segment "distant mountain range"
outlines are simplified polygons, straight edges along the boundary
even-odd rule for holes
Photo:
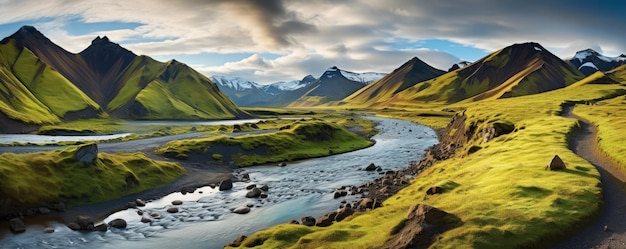
[[[267,85],[263,85],[237,77],[219,76],[212,76],[211,80],[217,84],[221,91],[231,98],[237,105],[244,106],[292,107],[317,105],[342,99],[357,90],[385,76],[385,73],[356,73],[340,69],[334,66],[327,70],[317,79],[310,75],[308,75],[301,80],[290,81],[286,82],[279,82]]]
[[[0,132],[20,132],[27,124],[36,125],[76,119],[109,116],[120,118],[147,119],[230,119],[250,116],[241,110],[206,77],[184,64],[174,60],[164,63],[152,59],[146,56],[138,56],[103,37],[97,37],[88,48],[77,54],[70,53],[52,42],[32,26],[24,26],[12,35],[0,41],[0,84],[5,94],[0,95],[0,124],[12,124],[0,127]]]
[[[572,58],[567,61],[572,65],[580,71],[585,75],[590,75],[597,71],[607,72],[622,65],[626,64],[626,55],[622,54],[617,57],[608,57],[601,54],[592,49],[585,49],[577,52]]]

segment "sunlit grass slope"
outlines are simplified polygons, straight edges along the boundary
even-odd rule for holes
[[[480,101],[468,105],[458,104],[449,108],[465,108],[466,126],[474,126],[477,132],[466,146],[457,151],[453,158],[437,163],[420,174],[410,185],[383,203],[383,207],[355,216],[326,228],[315,227],[309,228],[298,225],[280,225],[255,233],[243,243],[244,247],[254,241],[265,241],[259,248],[380,248],[391,236],[392,228],[402,222],[410,206],[420,203],[429,204],[459,217],[462,225],[440,235],[430,248],[539,248],[546,247],[583,225],[598,213],[602,202],[599,174],[592,165],[569,150],[567,142],[569,132],[577,126],[577,120],[560,117],[561,104],[567,101],[591,100],[616,93],[625,87],[615,84],[580,84],[570,87],[540,94],[511,98]],[[513,132],[485,142],[479,131],[500,122],[512,123],[516,126]],[[554,155],[559,155],[567,165],[567,170],[551,171],[545,169]],[[428,197],[425,193],[430,186],[442,186],[445,193]],[[470,154],[467,149],[478,145],[481,149]]]
[[[41,61],[27,48],[19,49],[16,45],[14,40],[8,39],[5,44],[0,44],[0,89],[3,94],[0,98],[0,109],[10,117],[25,122],[39,124],[44,123],[57,122],[69,112],[77,112],[91,107],[94,111],[101,109],[97,104],[56,71]]]
[[[232,155],[220,155],[235,162],[237,166],[242,167],[261,164],[317,157],[357,150],[366,147],[370,146],[374,143],[347,130],[340,126],[328,122],[312,120],[314,121],[299,121],[283,127],[276,132],[235,137],[220,136],[200,139],[182,140],[169,142],[157,150],[157,153],[172,153],[179,157],[185,157],[191,153],[206,153],[212,155],[227,152]],[[348,126],[355,124],[344,124]]]
[[[85,166],[74,158],[76,147],[71,147],[63,150],[24,154],[17,154],[5,153],[0,155],[0,197],[5,200],[22,205],[33,205],[43,202],[51,202],[63,200],[67,200],[70,205],[80,204],[84,202],[97,202],[114,199],[126,195],[157,187],[170,182],[186,172],[180,164],[153,160],[141,153],[125,153],[115,154],[99,153],[97,158],[93,165]]]

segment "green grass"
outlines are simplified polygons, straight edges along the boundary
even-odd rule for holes
[[[250,166],[275,162],[288,161],[324,156],[351,151],[371,146],[372,142],[351,132],[335,124],[316,120],[299,121],[284,127],[279,131],[270,133],[232,137],[223,136],[198,139],[172,141],[157,149],[157,153],[174,155],[180,158],[185,158],[192,153],[200,153],[209,155],[216,154],[221,154],[224,161],[233,161],[240,167]],[[220,152],[227,151],[230,155]],[[355,123],[358,121],[346,121]]]
[[[598,214],[602,201],[599,174],[592,165],[569,150],[567,142],[569,132],[577,126],[577,120],[560,117],[561,104],[567,101],[590,100],[613,94],[625,87],[617,85],[578,84],[572,87],[540,94],[513,98],[491,100],[449,106],[453,109],[464,109],[468,118],[466,124],[473,124],[478,131],[494,123],[513,123],[516,129],[512,133],[501,136],[485,143],[480,135],[475,136],[451,159],[437,163],[418,176],[409,186],[387,200],[381,208],[354,216],[328,227],[303,228],[297,225],[279,225],[258,232],[250,236],[249,240],[265,241],[260,248],[375,248],[382,247],[395,227],[404,220],[408,207],[420,203],[428,204],[460,217],[462,225],[440,235],[430,248],[537,248],[546,247],[579,228]],[[559,155],[567,165],[568,169],[561,171],[544,170],[554,155]],[[445,187],[445,194],[430,196],[425,195],[427,188],[437,185]],[[481,150],[468,154],[467,150],[472,146],[482,146]],[[616,124],[614,132],[618,131]]]
[[[50,202],[64,200],[70,205],[99,202],[118,198],[122,196],[161,186],[172,181],[186,172],[180,164],[153,160],[141,153],[123,153],[115,154],[99,153],[97,158],[93,165],[85,166],[76,160],[74,155],[77,147],[70,147],[63,150],[24,154],[16,154],[8,153],[0,154],[0,195],[5,199],[11,200],[22,205],[36,205],[41,202]]]

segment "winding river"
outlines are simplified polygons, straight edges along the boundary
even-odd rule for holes
[[[106,232],[81,233],[72,231],[63,224],[54,222],[47,224],[55,229],[55,233],[47,234],[42,232],[44,226],[30,226],[25,233],[16,235],[6,234],[0,237],[0,248],[211,248],[221,248],[240,235],[249,235],[259,230],[308,215],[318,217],[337,208],[341,200],[356,200],[359,196],[350,196],[339,199],[333,199],[333,191],[339,186],[358,185],[371,181],[377,177],[378,173],[359,170],[372,162],[386,170],[395,170],[406,167],[410,162],[419,160],[424,154],[424,149],[438,142],[435,133],[431,128],[406,121],[372,117],[378,124],[379,134],[373,137],[377,144],[368,148],[348,153],[290,163],[287,167],[267,166],[260,166],[243,169],[241,173],[249,173],[250,182],[235,182],[232,190],[222,191],[208,187],[197,189],[193,194],[174,193],[157,200],[153,200],[141,208],[144,214],[158,213],[160,217],[144,224],[140,221],[142,216],[137,214],[138,209],[128,209],[117,212],[105,218],[104,222],[123,217],[128,223],[126,230],[112,228]],[[264,184],[269,186],[268,199],[245,198],[246,187],[251,184]],[[178,213],[172,214],[165,212],[173,200],[183,200]],[[244,215],[234,214],[230,210],[245,205],[252,206],[251,212]]]

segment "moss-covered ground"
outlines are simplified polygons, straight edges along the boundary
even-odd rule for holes
[[[576,84],[567,88],[535,95],[458,104],[447,107],[456,110],[462,110],[467,117],[466,126],[476,126],[476,135],[449,160],[438,162],[415,178],[409,186],[384,202],[383,207],[353,216],[344,221],[325,228],[286,224],[275,226],[253,234],[243,243],[242,248],[254,242],[264,242],[259,248],[380,248],[390,238],[392,229],[404,219],[410,206],[420,203],[432,205],[461,218],[461,225],[438,236],[430,248],[544,248],[573,232],[597,215],[602,204],[602,197],[599,173],[592,165],[568,149],[568,134],[578,125],[577,120],[561,117],[562,104],[569,101],[580,101],[596,99],[615,94],[626,88],[618,84]],[[624,100],[622,96],[590,106],[594,122],[600,126],[600,138],[606,147],[618,147],[605,152],[612,156],[622,155],[626,146],[618,139],[607,139],[619,132],[624,119],[620,107]],[[479,132],[495,123],[511,123],[515,125],[515,131],[486,142]],[[551,171],[545,169],[555,155],[559,155],[567,165],[567,170]],[[425,193],[430,186],[442,186],[445,193],[428,197]],[[467,149],[475,145],[482,148],[470,154]],[[577,113],[584,115],[585,107],[577,107]]]
[[[299,120],[283,126],[278,131],[274,132],[233,137],[223,136],[196,139],[173,141],[166,144],[157,149],[157,153],[173,155],[178,158],[185,158],[192,153],[203,153],[210,154],[212,158],[233,162],[240,167],[318,157],[351,151],[371,146],[373,142],[364,137],[370,135],[374,135],[373,122],[349,118],[333,122],[323,121],[317,119],[307,120]],[[357,127],[363,136],[358,135],[343,128]]]
[[[153,160],[141,153],[125,153],[115,154],[99,153],[97,158],[92,165],[84,165],[76,160],[75,155],[77,147],[70,147],[63,150],[25,154],[18,154],[6,153],[0,154],[0,196],[4,199],[22,205],[33,205],[44,202],[64,201],[71,205],[99,202],[118,198],[122,196],[161,186],[172,181],[186,172],[180,164]]]

